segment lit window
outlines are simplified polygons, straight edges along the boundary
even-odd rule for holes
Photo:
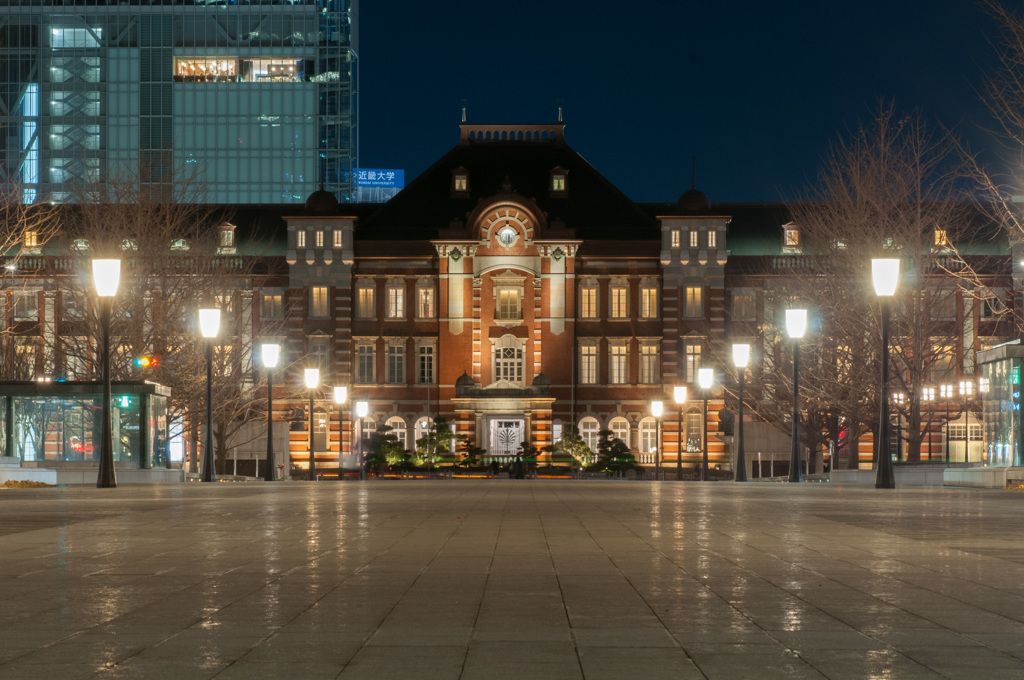
[[[784,232],[784,245],[788,247],[799,247],[800,243],[799,230],[792,228],[786,228]]]
[[[302,230],[296,232],[296,248],[306,248],[306,232]]]
[[[657,435],[658,430],[656,418],[650,417],[645,417],[640,422],[640,453],[651,453],[655,452],[658,446]]]
[[[369,280],[362,280],[357,285],[357,317],[363,319],[370,319],[376,317],[374,282]]]
[[[598,314],[597,306],[598,292],[596,284],[591,282],[581,284],[580,295],[580,317],[584,319],[596,319]]]
[[[938,229],[937,227],[934,231],[934,244],[935,246],[944,248],[949,246],[947,230],[943,229]]]
[[[33,248],[38,246],[38,233],[35,231],[26,231],[24,235],[24,246],[29,248]]]
[[[17,320],[32,320],[36,319],[38,312],[38,306],[37,295],[34,291],[33,292],[19,293],[15,295],[14,304],[14,318]]]
[[[685,290],[685,303],[684,316],[691,318],[699,318],[703,317],[702,287],[698,286],[687,286]]]
[[[599,422],[594,418],[589,417],[581,420],[579,426],[579,430],[580,436],[586,445],[592,452],[596,452],[598,446],[598,442],[600,427]]]
[[[404,281],[400,280],[389,280],[387,287],[387,306],[386,317],[390,319],[399,319],[404,318],[405,314],[404,309]]]
[[[699,368],[701,367],[702,345],[694,343],[686,345],[685,366],[685,377],[687,382],[692,383],[696,381]]]
[[[310,299],[310,316],[323,318],[329,316],[328,297],[328,287],[324,286],[315,286],[310,289],[311,298]]]
[[[498,290],[498,304],[496,312],[496,318],[500,320],[511,320],[520,319],[521,315],[519,297],[519,291],[514,289],[506,289]]]
[[[375,375],[375,364],[374,347],[370,344],[361,344],[357,346],[357,382],[361,384],[371,384],[376,382]]]
[[[464,174],[456,174],[454,177],[454,190],[458,192],[464,192],[468,191],[468,176]]]
[[[339,248],[343,247],[343,234],[342,230],[338,229],[334,229],[332,233],[333,235],[333,248]]]
[[[652,384],[658,382],[658,347],[656,343],[650,342],[641,345],[640,350],[640,367],[639,382],[643,384]]]
[[[226,228],[222,228],[219,233],[219,247],[234,247],[234,233],[233,229]]]
[[[315,238],[315,247],[320,248],[324,246],[324,230],[317,230],[314,232]]]
[[[281,318],[283,313],[282,295],[278,293],[263,294],[261,306],[261,317],[267,319],[274,319]]]
[[[72,48],[99,48],[103,29],[99,27],[93,27],[89,28],[55,28],[51,29],[51,41],[50,46],[55,49]]]
[[[610,345],[609,384],[626,384],[628,381],[628,346],[624,343],[615,343]]]
[[[553,174],[552,177],[552,191],[559,192],[565,191],[565,175],[559,174]]]
[[[717,247],[717,230],[709,230],[707,234],[708,246],[709,250]]]
[[[386,421],[386,425],[389,429],[388,434],[396,439],[398,444],[404,449],[409,447],[407,440],[407,427],[405,422],[401,417],[393,416]]]
[[[658,289],[652,284],[642,284],[640,291],[640,317],[646,319],[653,319],[658,317]]]
[[[580,384],[597,384],[597,345],[587,344],[580,346]]]
[[[743,293],[733,292],[733,319],[740,320],[751,320],[755,318],[754,297],[753,293]]]
[[[680,248],[680,231],[677,229],[673,229],[670,234],[671,238],[671,248]]]
[[[626,446],[629,446],[630,437],[629,436],[629,423],[625,418],[617,417],[611,420],[608,429],[611,430],[613,438],[621,440]]]
[[[609,317],[613,319],[624,319],[628,317],[628,311],[627,296],[628,290],[626,286],[620,283],[612,285],[609,290],[610,304]]]
[[[434,295],[434,291],[433,287],[417,287],[417,317],[423,319],[434,318],[435,314]]]
[[[387,382],[390,384],[401,384],[405,382],[405,349],[404,344],[394,342],[388,344],[387,367]]]
[[[697,248],[699,245],[699,231],[695,230],[690,230],[689,235],[689,244],[691,248]]]
[[[523,341],[509,335],[505,335],[494,346],[494,381],[505,381],[518,385],[523,384],[524,366],[524,352]]]

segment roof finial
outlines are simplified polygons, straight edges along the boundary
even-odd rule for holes
[[[466,106],[462,106],[461,122],[462,124],[466,124]]]
[[[691,190],[695,190],[695,154],[691,158]]]
[[[563,110],[562,106],[558,106],[558,123],[563,123]]]

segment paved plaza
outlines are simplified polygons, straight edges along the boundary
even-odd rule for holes
[[[233,483],[107,488],[70,487],[0,491],[0,678],[219,678],[464,678],[647,678],[1024,678],[1024,493],[991,490],[905,489],[886,491],[821,484],[486,480]]]

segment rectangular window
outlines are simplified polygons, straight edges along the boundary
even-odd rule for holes
[[[454,182],[454,190],[459,192],[463,192],[468,190],[468,179],[466,175],[461,174],[455,175]]]
[[[373,345],[365,344],[357,346],[357,382],[363,384],[372,384],[376,382],[375,375],[375,355]]]
[[[498,305],[496,318],[502,320],[512,320],[521,318],[519,298],[519,294],[518,290],[510,289],[502,289],[498,291]]]
[[[274,319],[281,318],[283,314],[282,294],[263,294],[261,306],[261,318],[268,319]]]
[[[495,381],[504,380],[516,384],[522,384],[523,376],[523,362],[524,354],[522,346],[518,347],[495,347],[494,375]]]
[[[38,246],[38,235],[36,231],[26,231],[24,237],[24,246],[29,248],[33,248]]]
[[[374,288],[372,282],[360,283],[357,289],[357,317],[364,319],[370,319],[376,317]]]
[[[307,339],[308,353],[308,368],[314,368],[315,367],[321,369],[320,381],[325,384],[329,378],[327,372],[330,366],[329,357],[330,338],[325,336],[312,336]]]
[[[342,230],[338,229],[334,229],[332,233],[333,241],[333,248],[343,248],[343,234]]]
[[[652,286],[642,286],[640,292],[640,317],[646,319],[653,319],[658,317],[658,292],[656,287]]]
[[[953,346],[949,345],[946,340],[937,338],[932,338],[932,354],[930,367],[931,381],[936,383],[951,382],[954,377],[954,350]],[[943,389],[948,385],[942,385]]]
[[[687,286],[685,290],[685,301],[684,316],[691,318],[699,318],[703,317],[702,287],[698,286]]]
[[[38,302],[36,292],[31,292],[16,293],[14,299],[14,316],[15,320],[33,320],[37,318],[38,312]]]
[[[940,229],[936,228],[934,231],[934,245],[938,247],[946,247],[949,245],[948,240],[948,235],[946,229]]]
[[[628,346],[625,344],[617,343],[610,346],[609,380],[609,384],[624,384],[628,383]]]
[[[685,369],[685,377],[687,382],[692,383],[696,382],[698,371],[701,366],[702,344],[686,344]]]
[[[232,247],[234,244],[234,231],[231,229],[220,229],[220,239],[219,246],[224,247]]]
[[[563,175],[557,174],[552,176],[552,190],[558,192],[565,191],[565,176]]]
[[[800,245],[799,231],[796,229],[788,228],[784,230],[784,245],[788,247],[796,247]]]
[[[434,288],[419,288],[417,291],[417,317],[427,319],[434,318],[435,314],[434,301]]]
[[[717,248],[717,230],[709,230],[707,234],[708,248],[711,249]]]
[[[658,348],[656,344],[651,343],[649,344],[642,344],[640,348],[640,370],[639,383],[652,384],[658,382]]]
[[[610,300],[610,314],[609,318],[616,319],[625,319],[628,315],[627,295],[628,289],[622,286],[614,286],[609,290]]]
[[[680,232],[677,228],[670,231],[670,242],[672,248],[680,248]]]
[[[418,350],[417,382],[421,384],[432,384],[434,381],[434,346],[421,345]]]
[[[306,248],[306,233],[303,229],[296,232],[296,248]]]
[[[754,297],[753,293],[737,293],[733,292],[733,319],[740,320],[751,320],[755,318]]]
[[[582,345],[580,348],[580,384],[597,384],[597,347],[594,345]]]
[[[699,231],[695,230],[690,230],[689,235],[689,244],[691,248],[695,248],[699,247]]]
[[[405,347],[401,344],[394,343],[388,345],[387,366],[387,382],[390,384],[401,384],[405,382]]]
[[[587,286],[580,289],[580,317],[586,319],[596,319],[598,315],[597,308],[597,288],[593,286]]]
[[[321,249],[324,245],[324,230],[317,230],[314,232],[315,238],[315,246]]]
[[[387,287],[387,318],[392,319],[399,319],[404,317],[404,286],[391,284]]]
[[[71,292],[64,292],[62,295],[63,311],[65,319],[80,319],[84,318],[84,310],[82,297],[79,294]]]
[[[315,286],[310,289],[310,317],[315,318],[323,318],[329,316],[328,290],[328,286]]]

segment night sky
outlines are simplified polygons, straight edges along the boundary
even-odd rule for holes
[[[697,185],[715,202],[771,202],[797,197],[812,177],[829,143],[876,107],[880,98],[893,98],[900,109],[918,108],[927,116],[960,128],[975,149],[997,164],[1000,156],[981,128],[988,120],[975,92],[983,72],[994,65],[995,24],[970,0],[798,1],[775,3],[750,0],[699,2],[680,0],[613,2],[606,0],[444,0],[440,2],[360,0],[360,167],[405,169],[407,183],[457,143],[461,107],[466,104],[469,123],[543,123],[556,121],[558,102],[563,103],[567,142],[635,201],[672,201],[690,185],[690,155],[697,155]]]

